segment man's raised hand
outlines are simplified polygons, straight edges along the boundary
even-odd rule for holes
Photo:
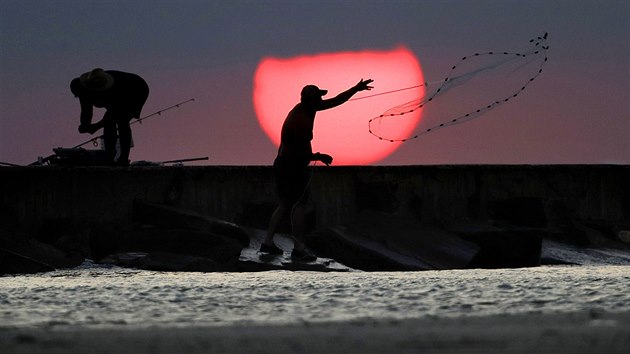
[[[368,85],[374,81],[375,80],[370,79],[366,80],[361,79],[359,83],[355,86],[358,91],[369,90],[370,90],[374,87]]]

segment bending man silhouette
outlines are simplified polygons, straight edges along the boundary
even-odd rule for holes
[[[327,90],[322,90],[314,85],[306,85],[301,92],[301,100],[288,114],[283,124],[281,132],[281,143],[273,166],[280,203],[272,215],[266,237],[261,246],[260,252],[274,254],[283,254],[282,250],[273,243],[273,238],[277,227],[283,216],[290,211],[290,215],[294,240],[294,248],[291,254],[292,258],[304,261],[312,261],[317,258],[307,251],[303,242],[304,222],[304,204],[308,198],[308,185],[310,178],[308,167],[311,161],[320,161],[327,165],[331,164],[333,159],[330,155],[312,152],[311,141],[313,137],[313,129],[316,112],[336,107],[346,102],[355,94],[360,91],[373,89],[368,85],[374,81],[361,79],[356,85],[333,98],[325,100],[321,97],[327,94]]]
[[[149,88],[146,82],[139,75],[118,71],[107,71],[97,68],[76,78],[71,81],[71,91],[80,101],[81,110],[79,132],[93,134],[103,127],[104,147],[109,161],[113,164],[128,166],[132,137],[130,125],[131,118],[139,118],[142,109],[149,95]],[[105,108],[106,112],[99,122],[92,124],[93,107]],[[120,156],[115,162],[116,150],[116,142],[117,136],[120,140]]]

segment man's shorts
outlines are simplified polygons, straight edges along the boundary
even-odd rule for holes
[[[273,165],[277,191],[280,198],[288,200],[293,204],[305,204],[309,196],[309,188],[310,174],[308,169],[308,165],[306,165],[282,158],[278,156],[275,160]]]

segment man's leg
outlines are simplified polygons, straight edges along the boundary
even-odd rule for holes
[[[298,203],[293,206],[291,213],[292,226],[292,230],[294,242],[294,247],[291,256],[292,259],[300,261],[305,261],[309,262],[314,261],[318,258],[306,250],[303,235],[304,237],[304,229],[305,209],[304,204]]]
[[[284,215],[285,215],[288,208],[288,202],[285,200],[281,200],[280,203],[273,213],[270,220],[265,239],[264,239],[263,243],[269,246],[273,245],[273,238],[277,228]]]
[[[124,118],[119,118],[117,123],[120,142],[120,154],[119,158],[117,162],[120,165],[128,165],[129,161],[130,147],[131,149],[132,132],[130,126],[130,119]]]
[[[116,125],[107,112],[99,124],[103,124],[103,133],[104,147],[108,161],[113,164],[116,154],[116,142],[117,138]]]
[[[294,239],[294,249],[297,249],[299,251],[304,250],[305,247],[303,238],[304,232],[304,222],[305,216],[304,205],[300,203],[296,203],[292,208],[291,213],[292,232]]]

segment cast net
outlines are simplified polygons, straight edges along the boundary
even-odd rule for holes
[[[547,32],[545,34],[529,41],[531,46],[520,52],[497,51],[479,52],[463,57],[454,65],[443,79],[380,94],[387,94],[409,89],[425,86],[424,95],[413,100],[388,109],[380,115],[369,120],[368,127],[371,134],[382,140],[392,142],[403,142],[416,139],[426,134],[445,128],[471,121],[498,107],[515,99],[536,80],[543,71],[543,67],[548,60]],[[388,133],[397,129],[391,129],[409,114],[422,109],[422,119],[412,136],[396,136]]]

